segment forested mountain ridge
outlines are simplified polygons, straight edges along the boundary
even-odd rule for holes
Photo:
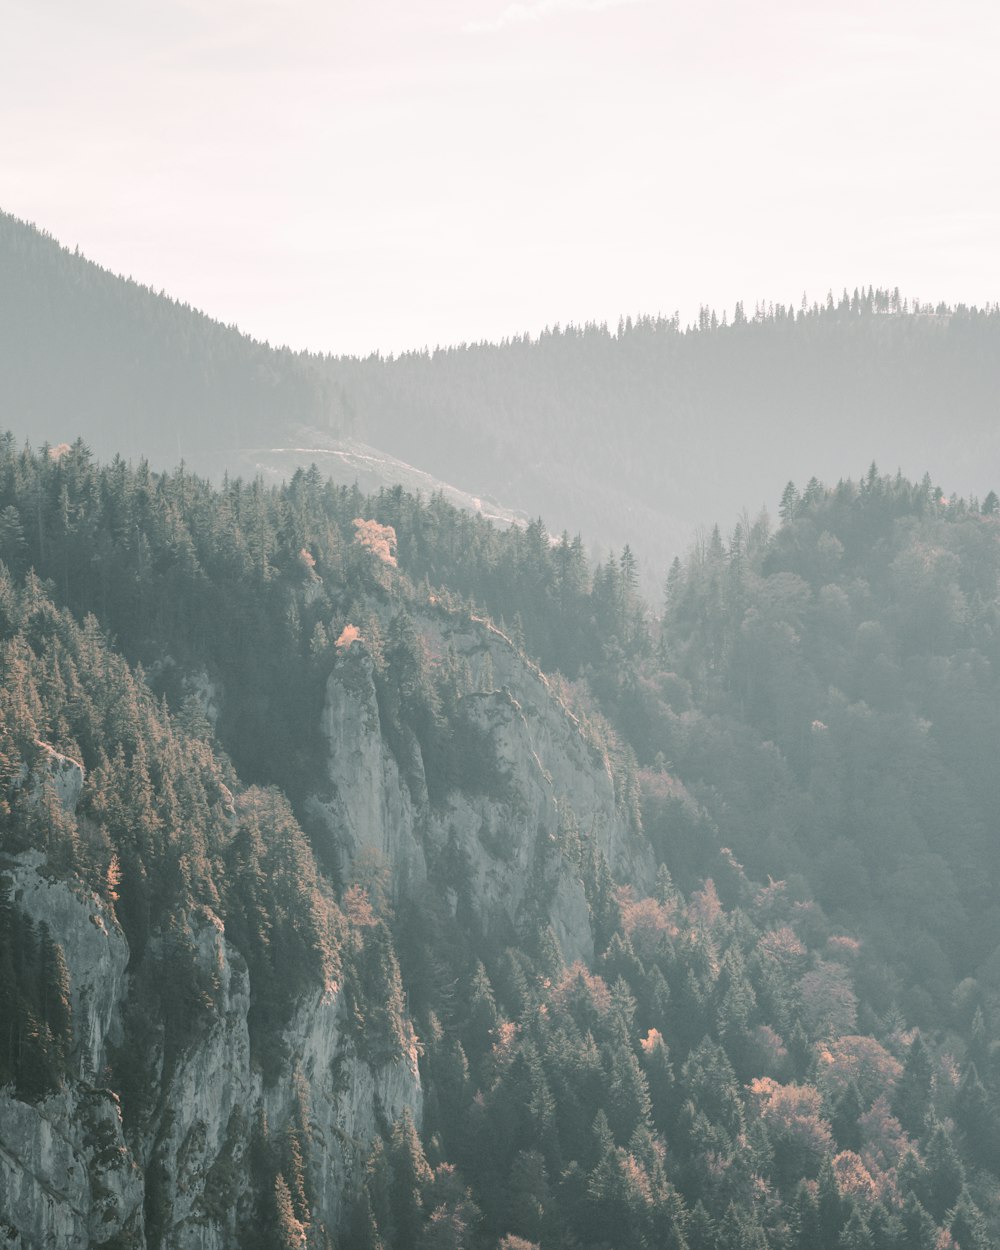
[[[853,471],[859,455],[918,478],[928,470],[984,495],[1000,471],[1000,451],[995,416],[1000,380],[1000,311],[909,303],[896,292],[868,288],[817,304],[759,306],[750,316],[739,305],[732,323],[705,309],[696,325],[684,327],[676,317],[644,316],[607,325],[557,326],[537,336],[403,354],[395,359],[334,360],[332,373],[351,400],[365,438],[440,475],[496,497],[532,515],[543,513],[557,532],[565,527],[617,548],[629,542],[650,573],[687,548],[697,527],[744,508],[773,507],[788,476],[804,480],[814,474],[832,481]],[[942,445],[941,432],[946,426],[955,436]],[[776,469],[774,447],[781,447],[781,470]]]
[[[503,532],[444,503],[389,490],[368,498],[302,471],[280,490],[93,461],[83,445],[33,454],[0,447],[4,810],[0,969],[5,1035],[1,1168],[8,1245],[55,1226],[82,1245],[145,1246],[648,1247],[706,1250],[992,1246],[998,1237],[997,1019],[994,727],[1000,530],[993,497],[975,505],[873,470],[862,482],[786,491],[776,533],[763,517],[708,539],[671,572],[662,627],[638,598],[636,559],[628,548],[592,571],[579,538],[551,543],[542,523]],[[40,1148],[48,1124],[66,1145],[57,1156]]]
[[[332,385],[318,358],[262,344],[163,294],[108,272],[24,222],[0,212],[0,420],[19,437],[59,444],[83,437],[100,456],[145,457],[160,468],[184,459],[196,465],[212,454],[285,441],[297,426],[316,426],[340,432],[344,422],[332,395]]]
[[[57,445],[82,437],[95,453],[109,459],[118,454],[163,470],[183,460],[189,468],[220,480],[224,475],[281,479],[317,460],[328,475],[347,485],[359,480],[367,490],[398,483],[429,494],[440,488],[453,503],[507,522],[515,517],[496,500],[479,498],[423,472],[419,453],[411,464],[356,437],[354,405],[332,374],[330,358],[258,342],[163,294],[110,273],[20,220],[0,212],[0,426],[12,430],[17,438]]]
[[[1000,474],[1000,443],[995,416],[1000,383],[1000,311],[906,300],[896,291],[866,288],[818,303],[737,308],[732,322],[706,309],[691,327],[665,315],[622,319],[619,325],[560,326],[502,341],[362,358],[275,350],[130,281],[117,278],[11,216],[0,217],[0,420],[20,438],[69,443],[80,436],[103,458],[145,456],[156,470],[184,461],[198,473],[288,476],[314,459],[346,485],[362,463],[374,488],[420,471],[454,487],[453,501],[476,508],[481,499],[498,515],[544,515],[554,531],[581,532],[602,551],[630,544],[640,558],[644,590],[652,595],[671,559],[688,548],[698,528],[742,509],[775,505],[786,477],[837,479],[872,459],[917,480],[927,470],[983,496]],[[780,472],[773,467],[775,446],[782,447]]]

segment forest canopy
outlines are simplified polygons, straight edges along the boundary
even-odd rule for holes
[[[376,1065],[418,1046],[426,1106],[421,1129],[404,1117],[377,1139],[343,1215],[346,1245],[673,1248],[699,1250],[948,1247],[985,1250],[1000,1236],[1000,995],[997,810],[1000,524],[995,496],[973,501],[872,469],[859,480],[786,489],[776,529],[762,516],[710,533],[669,570],[661,611],[640,599],[638,558],[626,547],[592,568],[580,537],[551,538],[542,520],[502,531],[443,502],[388,489],[368,498],[303,469],[281,488],[232,480],[217,488],[181,468],[163,475],[119,458],[101,467],[84,444],[22,451],[9,436],[0,443],[0,670],[3,863],[34,847],[54,873],[96,889],[129,939],[132,981],[124,1042],[103,1079],[122,1094],[127,1133],[139,1134],[158,1096],[142,1058],[158,1045],[175,1061],[209,1026],[218,1001],[192,954],[188,917],[201,908],[218,917],[248,965],[254,1059],[268,1080],[282,1070],[281,1029],[305,988],[343,985],[361,1045]],[[658,862],[655,887],[615,879],[585,829],[563,828],[559,853],[584,885],[597,949],[593,966],[566,962],[554,935],[531,914],[510,941],[489,940],[448,903],[462,866],[440,860],[419,907],[389,904],[376,872],[348,879],[310,827],[306,803],[327,674],[357,647],[371,660],[380,729],[406,787],[440,807],[457,788],[504,796],[504,779],[472,730],[470,674],[423,644],[416,621],[429,611],[469,622],[488,618],[547,679],[613,773],[619,806]],[[0,890],[0,999],[9,1027],[0,1042],[0,1080],[32,1100],[60,1087],[71,1067],[65,959],[53,934],[35,931]],[[261,1139],[252,1163],[260,1202],[242,1245],[293,1245],[310,1223],[310,1184],[295,1138]],[[54,752],[84,767],[76,814],[23,781]],[[196,694],[207,683],[222,693],[215,707]]]

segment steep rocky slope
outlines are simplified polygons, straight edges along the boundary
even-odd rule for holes
[[[468,667],[477,690],[464,696],[464,709],[494,763],[498,782],[492,794],[452,790],[443,806],[433,809],[420,776],[419,747],[411,743],[418,767],[416,784],[403,782],[398,764],[381,735],[372,661],[360,639],[350,645],[328,678],[322,729],[329,743],[328,796],[311,799],[347,863],[367,848],[385,861],[397,896],[416,890],[427,881],[428,865],[447,853],[463,860],[462,887],[465,903],[485,936],[516,935],[523,915],[534,907],[551,923],[566,962],[594,959],[593,936],[584,888],[562,844],[567,823],[591,836],[617,876],[650,886],[654,870],[648,847],[632,835],[616,793],[609,760],[596,745],[587,742],[579,722],[552,693],[544,674],[526,662],[506,636],[485,621],[461,621],[444,612],[418,617],[418,627],[430,652],[441,656],[448,650]],[[453,909],[460,904],[457,889],[450,889]]]
[[[342,984],[321,985],[298,1001],[280,1039],[280,1071],[267,1080],[253,1057],[250,1034],[251,985],[246,962],[216,911],[202,904],[181,914],[171,934],[153,933],[145,960],[138,963],[108,901],[49,867],[41,851],[27,850],[1,861],[14,904],[65,951],[74,1028],[70,1073],[62,1088],[32,1103],[5,1089],[0,1099],[0,1246],[163,1247],[172,1250],[232,1250],[257,1203],[250,1160],[263,1130],[272,1141],[295,1133],[309,1185],[312,1238],[334,1233],[370,1142],[407,1111],[420,1123],[422,1094],[413,1026],[407,1053],[386,1062],[366,1051],[346,1017]],[[505,636],[488,624],[431,610],[416,620],[425,647],[439,655],[449,648],[469,665],[478,689],[465,696],[468,717],[495,761],[496,793],[450,792],[443,803],[430,803],[415,738],[403,768],[382,732],[371,657],[360,639],[339,653],[329,676],[321,725],[328,765],[310,802],[347,876],[366,851],[384,866],[396,900],[417,900],[442,887],[454,913],[460,908],[483,935],[516,941],[523,924],[541,919],[551,925],[565,960],[594,961],[594,940],[589,909],[578,868],[564,850],[566,828],[589,832],[617,871],[649,880],[653,866],[622,813],[608,759]],[[211,987],[212,1009],[181,1054],[172,1054],[156,1029],[149,1052],[130,1058],[141,1065],[153,1101],[127,1134],[114,1081],[122,1049],[136,1044],[122,1023],[158,948],[169,940],[184,942],[201,983]],[[41,762],[20,783],[32,795],[53,791],[73,821],[84,780],[82,766],[41,743]],[[444,857],[464,867],[449,878],[441,866]]]
[[[419,1120],[421,1091],[415,1056],[377,1067],[359,1058],[345,1034],[341,997],[336,986],[301,1003],[283,1037],[288,1059],[283,1077],[267,1088],[251,1061],[247,1017],[251,999],[245,961],[226,940],[221,922],[211,912],[189,917],[190,931],[199,964],[217,985],[217,1017],[162,1084],[159,1104],[139,1142],[126,1143],[118,1094],[93,1083],[104,1067],[107,1048],[120,1035],[129,948],[120,929],[96,896],[74,893],[69,884],[48,882],[37,856],[29,855],[8,869],[17,905],[48,926],[67,952],[76,1016],[86,1022],[77,1041],[76,1075],[63,1090],[33,1105],[5,1092],[0,1096],[0,1207],[5,1213],[0,1246],[146,1246],[144,1207],[157,1218],[157,1245],[215,1250],[239,1245],[239,1228],[253,1201],[246,1164],[255,1125],[264,1115],[272,1133],[281,1133],[308,1107],[306,1167],[314,1183],[315,1221],[321,1227],[335,1228],[356,1151],[407,1108]],[[146,1057],[162,1070],[162,1053]]]

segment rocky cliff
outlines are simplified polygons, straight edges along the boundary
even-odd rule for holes
[[[415,622],[430,657],[450,656],[467,666],[475,689],[463,697],[463,713],[471,730],[481,735],[496,783],[488,793],[454,788],[442,805],[430,805],[417,744],[408,740],[405,777],[382,732],[372,661],[361,638],[346,648],[328,679],[322,728],[329,745],[327,785],[311,799],[340,852],[346,872],[364,850],[384,861],[397,897],[419,886],[443,856],[462,864],[460,879],[451,883],[452,904],[457,907],[460,893],[484,934],[517,933],[529,913],[550,923],[566,960],[592,961],[594,952],[589,910],[579,873],[564,844],[567,827],[593,839],[615,874],[639,883],[649,882],[653,870],[648,848],[634,833],[616,795],[610,762],[552,690],[545,676],[521,656],[507,637],[489,623],[428,611]]]
[[[0,1247],[163,1247],[167,1250],[234,1250],[256,1210],[251,1157],[264,1138],[279,1143],[294,1134],[312,1210],[301,1234],[316,1246],[335,1233],[345,1198],[372,1139],[409,1111],[419,1124],[422,1105],[417,1043],[388,1063],[358,1053],[340,984],[323,986],[299,1000],[280,1038],[280,1071],[265,1078],[251,1053],[251,988],[247,964],[214,909],[199,905],[178,920],[199,982],[211,988],[211,1007],[179,1053],[170,1052],[162,1025],[153,1028],[141,1055],[125,1055],[141,1067],[148,1094],[142,1113],[126,1133],[114,1082],[115,1060],[136,1043],[123,1032],[123,1019],[164,938],[156,933],[138,970],[110,904],[72,881],[53,877],[41,853],[31,849],[3,862],[15,906],[47,930],[65,953],[74,1022],[70,1074],[60,1090],[32,1103],[0,1092]],[[326,777],[319,778],[309,805],[330,839],[346,882],[364,852],[385,867],[394,899],[418,899],[433,889],[483,937],[515,940],[528,926],[549,925],[566,961],[594,959],[594,938],[580,868],[567,846],[568,829],[592,839],[614,869],[635,879],[649,876],[650,864],[618,801],[608,758],[505,636],[486,623],[428,609],[415,623],[431,659],[450,651],[471,675],[472,687],[462,700],[463,722],[490,761],[491,785],[451,789],[443,801],[430,803],[419,745],[412,736],[390,743],[380,718],[372,658],[361,640],[342,650],[328,678],[321,730],[326,746]],[[49,783],[69,816],[75,811],[84,783],[82,766],[38,742],[38,761],[19,783],[39,795]]]
[[[130,991],[128,943],[109,908],[92,893],[48,876],[43,856],[33,851],[10,859],[3,865],[15,906],[47,928],[65,952],[73,1006],[74,1042],[70,1077],[60,1091],[34,1103],[18,1099],[10,1088],[0,1092],[0,1246],[11,1250],[163,1247],[172,1250],[231,1250],[240,1244],[240,1224],[252,1217],[254,1197],[247,1162],[254,1135],[263,1124],[277,1141],[293,1124],[298,1128],[313,1207],[310,1225],[320,1239],[337,1225],[347,1178],[374,1135],[409,1109],[419,1123],[422,1096],[415,1049],[398,1061],[375,1065],[358,1056],[345,1026],[340,986],[329,986],[300,1002],[280,1041],[285,1059],[280,1077],[267,1085],[251,1060],[248,1023],[250,991],[245,960],[227,939],[222,921],[205,907],[185,917],[185,929],[199,969],[215,988],[210,1021],[178,1059],[166,1060],[161,1038],[143,1058],[155,1103],[139,1130],[125,1138],[119,1096],[102,1085],[110,1049],[122,1042],[122,1013]],[[73,803],[80,788],[66,792]]]
[[[43,855],[30,850],[6,865],[3,871],[10,883],[13,902],[39,926],[44,924],[65,952],[73,1010],[73,1051],[71,1063],[75,1076],[64,1089],[34,1104],[19,1100],[9,1088],[0,1092],[0,1247],[33,1247],[85,1248],[119,1240],[122,1246],[143,1246],[143,1185],[141,1169],[124,1139],[118,1094],[100,1086],[110,1044],[121,1036],[121,1005],[127,991],[128,945],[114,917],[93,894],[47,876]],[[72,774],[69,762],[50,751],[51,767],[57,779]],[[80,786],[65,786],[64,800],[74,805]]]

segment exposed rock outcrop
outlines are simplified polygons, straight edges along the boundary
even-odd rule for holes
[[[56,798],[67,813],[74,813],[82,792],[85,776],[83,765],[41,740],[36,740],[33,745],[37,758],[32,768],[22,764],[20,775],[15,781],[15,786],[25,786],[29,795],[36,800],[40,798],[46,786],[51,784]]]
[[[131,992],[128,944],[110,906],[78,885],[48,877],[42,853],[32,850],[5,862],[15,905],[48,929],[65,953],[73,1012],[72,1072],[61,1090],[33,1104],[0,1091],[0,1247],[89,1247],[111,1242],[119,1250],[234,1250],[255,1212],[254,1150],[261,1133],[280,1144],[294,1131],[316,1244],[335,1234],[345,1199],[373,1137],[409,1110],[419,1123],[423,1099],[414,1044],[402,1058],[380,1063],[358,1050],[339,985],[316,990],[299,1001],[280,1039],[278,1070],[265,1079],[250,1050],[251,989],[246,964],[213,911],[200,907],[178,919],[200,985],[210,986],[210,1002],[183,1043],[167,1056],[163,1021],[152,1020],[149,1046],[139,1058],[149,1076],[146,1106],[125,1132],[117,1096],[104,1088],[112,1058],[130,1043],[121,1020]],[[487,624],[428,609],[415,624],[432,659],[451,650],[472,675],[471,690],[462,700],[460,718],[482,759],[468,779],[431,803],[418,742],[410,731],[383,732],[372,658],[357,641],[343,650],[327,683],[322,729],[328,748],[326,774],[310,804],[336,846],[345,877],[366,853],[385,864],[396,901],[419,899],[431,887],[468,923],[490,937],[509,941],[549,925],[566,960],[594,959],[591,916],[581,878],[580,839],[594,842],[617,874],[641,885],[653,869],[621,806],[608,757],[503,634]],[[73,814],[85,780],[81,766],[39,742],[40,760],[21,782],[39,791],[49,778],[66,813]]]
[[[126,967],[130,956],[126,940],[113,914],[93,893],[75,887],[65,880],[53,880],[44,874],[44,858],[39,852],[31,851],[18,855],[7,872],[14,901],[37,925],[46,924],[54,940],[61,944],[70,977],[75,1053],[81,1072],[98,1079],[107,1061],[108,1044],[120,1039],[120,1005],[126,990]]]
[[[415,1051],[396,1062],[373,1066],[358,1056],[344,1026],[340,991],[334,987],[302,1001],[282,1037],[287,1058],[280,1077],[267,1087],[251,1058],[248,1019],[251,992],[244,959],[227,940],[220,920],[204,908],[185,919],[197,966],[215,986],[215,1006],[207,1023],[165,1073],[162,1046],[145,1056],[159,1097],[147,1122],[126,1141],[117,1095],[93,1085],[94,1075],[103,1072],[109,1046],[121,1039],[121,1010],[127,989],[128,946],[118,924],[97,897],[45,877],[42,856],[30,851],[6,869],[16,904],[44,923],[65,949],[74,1009],[75,1073],[60,1092],[33,1104],[0,1092],[0,1248],[54,1247],[83,1250],[115,1239],[116,1247],[140,1250],[147,1245],[145,1209],[156,1222],[156,1241],[166,1250],[231,1250],[239,1244],[241,1222],[251,1214],[253,1193],[248,1161],[255,1126],[265,1117],[276,1141],[309,1108],[303,1161],[312,1194],[316,1227],[335,1230],[349,1173],[376,1133],[408,1108],[419,1122],[422,1097]]]
[[[109,1046],[120,1036],[120,1008],[126,989],[127,943],[114,917],[95,895],[44,875],[44,859],[39,852],[27,852],[15,858],[6,871],[14,903],[39,925],[46,925],[54,940],[62,946],[69,974],[73,1017],[73,1068],[78,1075],[63,1090],[33,1105],[19,1100],[8,1089],[0,1093],[0,1229],[0,1246],[85,1249],[118,1237],[120,1246],[143,1246],[143,1178],[124,1139],[119,1099],[109,1090],[95,1087],[105,1068]],[[56,763],[60,774],[76,774]]]
[[[371,658],[356,642],[349,647],[329,678],[321,729],[329,744],[328,766],[329,794],[312,799],[313,808],[329,827],[347,863],[354,861],[364,850],[373,851],[391,867],[392,890],[397,898],[405,895],[426,879],[426,861],[421,840],[417,837],[418,806],[427,797],[418,793],[416,802],[382,736]]]
[[[306,1115],[308,1124],[300,1136],[315,1225],[334,1234],[355,1152],[363,1154],[384,1118],[391,1123],[408,1107],[419,1121],[422,1103],[415,1053],[399,1062],[372,1068],[357,1056],[344,1030],[339,990],[318,991],[300,1003],[282,1038],[287,1057],[281,1077],[267,1086],[251,1061],[247,1020],[251,991],[243,958],[226,940],[221,926],[208,912],[189,918],[198,964],[217,979],[216,1010],[208,1030],[183,1057],[163,1086],[162,1108],[145,1135],[160,1187],[160,1206],[170,1216],[162,1232],[164,1246],[174,1250],[229,1250],[239,1244],[239,1228],[252,1211],[253,1181],[247,1165],[257,1124],[266,1122],[272,1139],[278,1141]]]
[[[322,728],[329,744],[327,789],[311,801],[338,846],[346,875],[361,852],[374,851],[385,862],[396,897],[404,896],[446,864],[461,866],[456,879],[448,882],[455,907],[464,902],[485,932],[516,932],[528,918],[550,922],[566,960],[594,958],[588,905],[576,866],[560,852],[566,823],[595,840],[614,871],[640,883],[652,876],[648,848],[633,836],[617,802],[609,761],[585,736],[580,724],[553,694],[544,675],[526,662],[506,636],[485,622],[463,622],[448,614],[426,613],[416,624],[431,655],[443,655],[449,648],[469,666],[474,685],[494,687],[464,697],[468,725],[481,734],[502,784],[495,793],[455,788],[443,803],[432,808],[421,780],[419,752],[401,768],[382,732],[371,657],[357,641],[343,652],[328,680]]]
[[[0,1098],[0,1247],[21,1250],[49,1248],[84,1250],[114,1240],[119,1247],[143,1247],[143,1178],[124,1141],[119,1103],[112,1091],[97,1089],[77,1084],[32,1106],[3,1091]]]

